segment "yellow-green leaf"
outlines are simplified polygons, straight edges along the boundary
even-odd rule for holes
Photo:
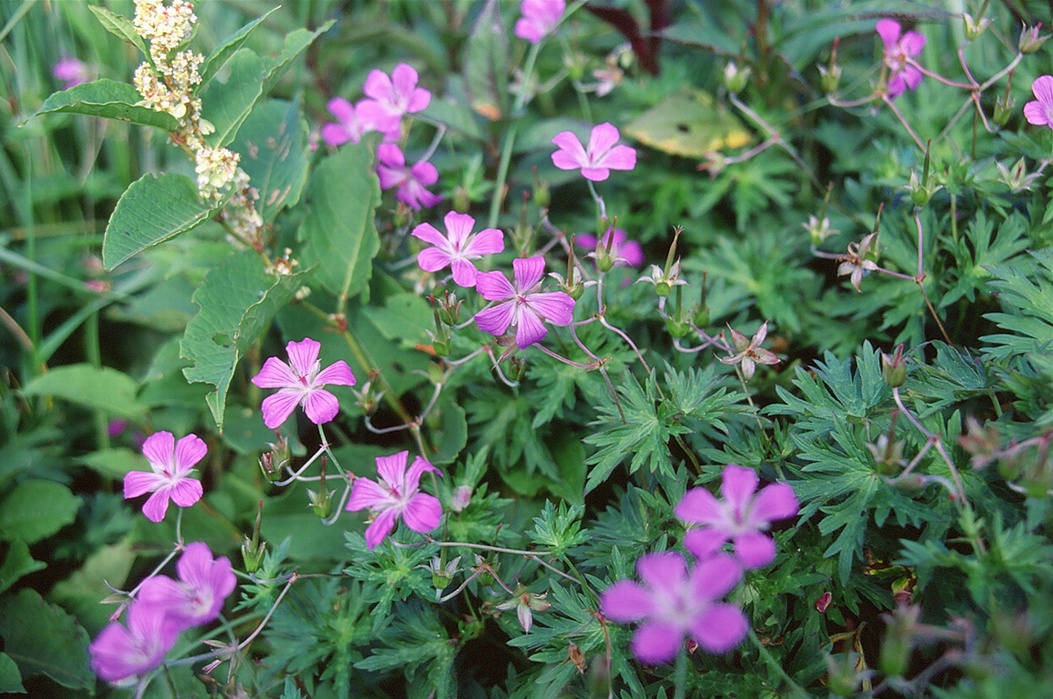
[[[670,154],[687,157],[702,158],[711,152],[742,147],[752,142],[753,138],[738,119],[724,107],[716,104],[712,96],[702,90],[686,89],[667,98],[657,105],[639,116],[625,127],[625,133],[646,145]]]

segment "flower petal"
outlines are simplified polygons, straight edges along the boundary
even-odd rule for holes
[[[670,623],[651,621],[640,626],[635,633],[631,642],[631,647],[634,654],[641,662],[652,665],[672,661],[683,644],[683,630]]]
[[[875,28],[882,40],[886,49],[894,47],[897,43],[901,34],[901,25],[897,22],[891,19],[886,18],[878,21]]]
[[[575,302],[573,298],[564,292],[548,292],[544,293],[537,293],[529,295],[527,299],[527,307],[532,310],[546,321],[554,325],[563,326],[569,325],[573,320],[573,311],[575,307]]]
[[[691,624],[691,635],[704,650],[713,653],[724,653],[736,647],[746,636],[748,629],[748,623],[744,614],[739,608],[729,604],[718,604],[706,610],[695,618]]]
[[[346,511],[355,511],[365,509],[378,509],[383,506],[389,505],[391,501],[390,494],[381,486],[372,480],[364,477],[358,477],[353,481],[351,494],[345,507]]]
[[[404,495],[408,455],[408,451],[404,450],[393,454],[375,458],[378,475],[391,489],[398,491],[400,495]]]
[[[591,131],[588,144],[586,151],[590,159],[594,163],[599,164],[599,159],[607,153],[617,142],[620,137],[618,129],[608,122],[594,126]]]
[[[363,84],[363,92],[369,97],[381,103],[388,104],[393,101],[394,91],[391,79],[387,74],[378,69],[373,69],[368,74],[366,79]]]
[[[542,320],[531,307],[527,306],[522,308],[519,317],[519,321],[516,330],[516,343],[519,348],[523,349],[544,339],[547,334],[547,330]]]
[[[286,347],[290,362],[290,365],[294,373],[299,376],[306,376],[311,372],[318,359],[320,347],[320,343],[310,338],[306,338],[300,342],[290,341]]]
[[[452,269],[453,278],[456,284],[462,287],[468,288],[475,287],[478,271],[472,263],[464,259],[459,258],[453,260],[451,265]]]
[[[203,492],[200,481],[190,478],[183,478],[173,484],[169,489],[171,499],[180,507],[188,507],[192,506],[201,499]]]
[[[350,368],[344,360],[338,360],[324,369],[314,378],[314,385],[330,385],[353,386],[356,384],[356,380]]]
[[[637,621],[653,614],[653,603],[651,595],[644,587],[631,580],[619,580],[609,587],[602,593],[600,601],[600,609],[604,616],[617,622],[624,623]]]
[[[397,512],[392,508],[380,512],[373,521],[367,528],[365,532],[365,539],[369,550],[371,551],[394,529]]]
[[[683,544],[699,561],[708,559],[718,552],[729,539],[729,534],[722,528],[691,529],[685,536]]]
[[[140,496],[148,492],[152,492],[161,487],[167,482],[166,478],[159,474],[151,472],[132,471],[125,474],[123,484],[123,490],[124,498],[128,499]]]
[[[485,300],[492,301],[502,301],[513,298],[517,293],[503,272],[495,271],[478,274],[476,281],[476,289]]]
[[[322,126],[320,134],[325,143],[333,147],[337,147],[353,139],[351,132],[341,125],[334,123],[327,123]]]
[[[195,464],[202,460],[207,453],[207,446],[203,440],[193,434],[188,434],[179,440],[175,448],[175,463],[177,474],[184,474],[190,471]]]
[[[441,270],[450,265],[452,261],[450,254],[437,247],[430,247],[421,251],[418,255],[417,261],[422,270],[429,272],[436,272]]]
[[[742,579],[743,573],[741,566],[729,554],[717,553],[705,560],[700,560],[691,571],[691,588],[695,598],[705,600],[715,600],[722,597],[733,588]]]
[[[144,441],[142,449],[144,455],[154,470],[158,472],[173,465],[175,445],[173,433],[166,431],[160,431],[151,435]]]
[[[1032,91],[1038,101],[1044,106],[1053,108],[1053,76],[1047,75],[1042,75],[1035,80],[1032,85]]]
[[[1050,121],[1045,107],[1039,101],[1030,101],[1024,105],[1023,112],[1026,119],[1030,124],[1037,125],[1049,125],[1053,126]]]
[[[501,253],[504,249],[503,231],[492,228],[487,228],[478,232],[469,242],[467,246],[462,249],[466,256],[494,254]]]
[[[572,131],[564,131],[552,138],[551,142],[560,148],[551,155],[554,164],[557,168],[568,170],[578,169],[588,164],[586,152],[577,136]]]
[[[769,522],[784,519],[796,515],[799,509],[799,503],[791,486],[786,483],[773,483],[762,488],[756,496],[751,509],[751,522],[757,519]]]
[[[265,362],[259,373],[250,381],[260,388],[282,388],[299,385],[297,377],[287,363],[275,357],[270,357]]]
[[[514,301],[507,301],[490,308],[482,310],[475,315],[474,320],[480,329],[495,336],[503,335],[511,323],[514,315]],[[478,290],[481,282],[486,273],[476,276],[476,289]]]
[[[526,293],[530,291],[539,284],[544,274],[545,264],[544,258],[540,256],[536,256],[528,258],[517,258],[512,261],[513,266],[515,285],[516,289],[521,293]]]
[[[720,503],[714,495],[704,488],[693,488],[687,491],[675,509],[676,516],[685,521],[699,524],[718,525],[724,524],[726,520]]]
[[[476,221],[472,216],[454,211],[449,211],[444,218],[444,223],[452,249],[463,250],[465,242],[471,234]]]
[[[424,534],[429,533],[439,526],[442,516],[442,506],[438,499],[426,493],[417,493],[407,503],[402,512],[402,518],[406,525],[413,531]]]
[[[900,41],[900,46],[908,56],[913,57],[919,55],[922,51],[926,43],[926,37],[915,31],[909,31],[905,33]]]
[[[581,172],[582,176],[591,181],[598,182],[604,181],[608,178],[610,173],[608,168],[604,167],[582,167]]]
[[[775,541],[770,537],[759,532],[746,532],[733,537],[735,556],[746,569],[754,569],[766,566],[774,560],[776,553]]]
[[[412,230],[411,235],[426,242],[436,246],[440,249],[446,251],[452,251],[452,247],[449,240],[438,231],[435,227],[428,223],[421,223]]]
[[[157,523],[161,522],[164,518],[168,508],[170,497],[169,488],[166,486],[158,489],[148,498],[143,507],[143,514],[151,521]]]
[[[722,474],[721,492],[726,504],[731,507],[734,512],[741,513],[745,511],[756,491],[759,479],[756,472],[752,469],[732,464],[726,467]]]
[[[667,590],[677,588],[686,577],[687,571],[685,559],[681,554],[669,551],[646,554],[638,559],[636,567],[639,575],[644,584],[653,590]]]
[[[599,160],[596,165],[615,170],[632,170],[636,167],[637,154],[635,149],[631,147],[623,145],[619,145],[614,147]]]
[[[261,405],[261,410],[265,426],[269,429],[274,429],[285,422],[299,404],[302,394],[299,390],[283,389],[264,399]]]

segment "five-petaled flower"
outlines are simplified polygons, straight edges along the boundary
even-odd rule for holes
[[[398,140],[401,124],[401,120],[404,115],[419,112],[427,107],[431,99],[431,94],[428,90],[417,87],[418,79],[418,72],[408,64],[400,63],[394,69],[391,76],[378,69],[374,69],[368,74],[362,89],[369,99],[361,100],[357,107],[360,118],[376,125],[377,129],[386,133],[389,140]]]
[[[847,246],[847,255],[841,256],[841,261],[838,267],[837,276],[850,275],[850,282],[857,292],[861,292],[861,280],[865,274],[878,269],[877,263],[868,256],[877,254],[877,232],[866,235],[860,242],[851,241]]]
[[[604,123],[596,126],[591,130],[588,147],[584,148],[576,135],[570,131],[560,132],[551,141],[560,148],[551,155],[555,167],[565,170],[581,169],[582,176],[592,181],[602,181],[608,179],[610,170],[633,170],[636,164],[636,151],[631,147],[623,145],[616,145],[620,135],[616,127],[609,123]]]
[[[742,641],[748,630],[747,618],[737,606],[718,601],[737,584],[742,576],[742,569],[731,556],[719,553],[698,563],[689,570],[684,557],[679,553],[668,551],[644,555],[637,562],[637,571],[643,584],[628,580],[620,580],[604,591],[600,601],[600,610],[605,617],[621,623],[643,621],[634,634],[631,644],[632,651],[639,660],[650,665],[671,661],[682,647],[686,635],[708,652],[720,654],[729,651]]]
[[[91,72],[83,62],[76,58],[71,56],[67,56],[56,63],[52,69],[52,75],[57,79],[63,81],[63,88],[68,89],[80,84],[87,82],[91,79]]]
[[[342,359],[321,370],[318,357],[321,344],[309,337],[299,342],[291,341],[286,346],[289,359],[289,365],[275,357],[268,358],[261,370],[251,381],[260,388],[278,388],[278,392],[264,399],[261,408],[265,425],[270,429],[278,427],[288,418],[298,405],[303,407],[308,418],[316,424],[323,424],[332,420],[340,410],[337,398],[323,387],[327,385],[354,386],[356,381],[351,369]]]
[[[689,530],[683,544],[701,561],[717,553],[726,542],[733,542],[735,556],[745,568],[752,569],[770,564],[774,559],[776,551],[773,539],[764,533],[772,522],[794,516],[798,512],[799,504],[791,486],[785,483],[769,484],[757,492],[758,478],[755,470],[731,464],[722,473],[721,493],[724,500],[719,500],[707,490],[695,487],[687,491],[674,511],[680,519],[702,526]]]
[[[172,432],[160,431],[147,438],[143,444],[143,452],[153,472],[131,471],[125,475],[123,486],[125,499],[137,497],[148,492],[152,493],[143,506],[143,513],[150,521],[157,522],[163,521],[171,499],[180,507],[191,507],[203,496],[201,482],[189,476],[194,466],[207,454],[206,443],[194,434],[188,434],[176,443]]]
[[[888,69],[887,92],[889,99],[895,99],[907,89],[915,90],[924,76],[916,66],[911,65],[911,59],[921,53],[926,43],[926,37],[914,31],[902,32],[901,24],[888,18],[877,21],[876,30],[884,43],[884,62]]]
[[[432,472],[442,476],[441,471],[419,455],[407,470],[408,450],[391,455],[376,458],[379,482],[363,477],[355,478],[345,510],[352,511],[370,509],[375,517],[364,532],[367,546],[371,551],[391,532],[400,517],[411,530],[422,534],[432,532],[441,522],[442,508],[438,498],[419,491],[419,482],[423,472]]]
[[[92,668],[102,680],[112,683],[119,683],[132,677],[142,675],[158,666],[175,643],[180,632],[179,627],[170,623],[164,607],[138,600],[132,602],[127,612],[127,626],[115,621],[107,625],[88,647]]]
[[[322,126],[321,137],[329,146],[336,147],[349,141],[358,144],[365,133],[376,130],[375,124],[363,117],[361,111],[344,98],[337,97],[330,100],[327,105],[328,111],[337,119],[337,123],[327,123]]]
[[[503,233],[499,229],[487,228],[473,234],[475,219],[469,215],[451,211],[443,218],[448,236],[443,236],[435,227],[428,223],[421,223],[413,229],[412,235],[432,245],[418,253],[418,265],[427,272],[436,272],[448,266],[452,267],[453,280],[462,287],[475,287],[478,270],[471,261],[481,259],[483,255],[494,254],[504,251]]]
[[[217,618],[225,600],[235,588],[236,580],[231,563],[227,557],[215,558],[205,542],[193,542],[187,545],[177,564],[178,581],[163,575],[153,577],[144,582],[139,592],[138,600],[164,608],[169,621],[184,629],[209,623]]]
[[[377,154],[378,158],[377,172],[382,189],[396,188],[396,199],[415,210],[433,206],[443,200],[442,196],[430,192],[425,188],[438,181],[438,172],[432,164],[426,161],[420,161],[410,167],[406,166],[405,157],[401,149],[394,143],[383,143],[378,148]]]
[[[722,363],[731,365],[740,364],[743,376],[747,381],[751,379],[755,371],[756,364],[774,365],[780,361],[776,355],[770,351],[760,347],[766,338],[767,330],[767,320],[756,332],[751,339],[729,327],[735,352],[732,356],[718,358]]]
[[[520,7],[521,17],[516,22],[514,28],[515,35],[526,40],[532,44],[537,44],[552,30],[559,21],[566,8],[566,0],[522,0]]]
[[[1053,128],[1053,75],[1042,75],[1035,80],[1032,85],[1032,90],[1036,100],[1028,102],[1023,106],[1023,112],[1027,121],[1034,125],[1043,125]]]
[[[503,335],[510,326],[515,328],[516,344],[521,349],[541,341],[547,333],[545,322],[561,326],[569,325],[573,320],[574,299],[564,292],[539,292],[541,281],[544,274],[545,262],[542,256],[513,259],[514,285],[508,281],[504,273],[498,271],[479,273],[476,279],[476,288],[485,299],[499,303],[476,314],[475,321],[480,329],[496,336]]]

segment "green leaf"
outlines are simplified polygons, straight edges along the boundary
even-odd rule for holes
[[[142,54],[146,55],[148,51],[143,39],[136,31],[131,20],[123,16],[119,15],[104,7],[88,4],[87,9],[92,12],[105,29],[112,34],[138,48]]]
[[[489,0],[481,11],[468,39],[465,57],[465,81],[472,109],[492,120],[498,120],[507,112],[507,77],[510,73],[509,66],[509,45],[505,27],[501,17],[498,0]]]
[[[439,404],[435,413],[441,421],[441,437],[429,461],[435,465],[441,465],[450,463],[454,461],[467,444],[467,423],[464,409],[451,399],[444,399]]]
[[[119,199],[105,231],[102,250],[103,265],[110,270],[143,250],[194,228],[210,218],[221,208],[222,202],[206,201],[199,196],[197,186],[188,176],[168,173],[157,176],[148,173],[132,184]]]
[[[95,450],[82,456],[78,459],[100,474],[115,480],[121,480],[129,472],[135,470],[144,470],[145,466],[142,455],[126,447],[115,447],[115,448]]]
[[[272,221],[280,209],[297,204],[307,180],[309,159],[307,145],[308,129],[296,103],[270,100],[257,107],[248,117],[231,146],[233,150],[241,154],[240,166],[250,177],[252,186],[261,194],[255,207],[265,221]]]
[[[487,136],[475,113],[466,107],[451,100],[433,96],[428,106],[419,116],[447,126],[451,130],[456,131],[473,140],[485,143]]]
[[[179,123],[171,114],[136,105],[142,98],[136,89],[130,84],[107,79],[102,79],[91,82],[84,83],[50,95],[33,116],[42,114],[62,112],[102,117],[158,128],[168,131],[175,131],[179,129]]]
[[[26,691],[21,681],[21,675],[17,666],[13,659],[4,652],[0,652],[0,693],[14,693],[25,694]]]
[[[269,326],[277,311],[289,301],[300,287],[307,272],[280,277],[265,269],[259,257],[254,251],[244,251],[230,257],[207,275],[202,285],[192,298],[202,311],[189,323],[180,345],[181,356],[193,362],[193,366],[182,370],[188,381],[210,383],[217,388],[205,398],[221,433],[228,388],[237,364],[247,348],[254,344],[262,332]]]
[[[23,678],[45,675],[64,687],[72,689],[89,689],[95,685],[95,677],[88,665],[87,648],[89,640],[87,633],[73,617],[60,608],[49,604],[33,589],[23,589],[18,594],[0,599],[0,637],[4,639],[6,653],[16,662]]]
[[[75,520],[80,501],[65,485],[52,481],[36,479],[22,482],[14,488],[0,504],[0,540],[20,540],[28,544],[33,544],[55,533]]]
[[[143,415],[143,408],[136,400],[137,383],[124,373],[108,367],[95,367],[89,364],[76,364],[57,367],[31,380],[22,391],[26,395],[45,395],[59,398],[125,418],[138,419]]]
[[[27,544],[24,540],[18,539],[12,542],[0,568],[0,594],[5,591],[21,578],[29,574],[47,567],[46,563],[34,560],[31,555]],[[0,682],[0,692],[5,691]]]
[[[712,96],[702,90],[686,89],[667,98],[626,125],[625,133],[651,147],[670,154],[694,158],[703,158],[709,153],[742,147],[751,143],[753,138],[734,114],[723,107],[717,105]]]
[[[213,148],[227,145],[232,142],[238,131],[262,96],[272,88],[299,55],[322,33],[332,26],[334,21],[330,21],[314,32],[304,29],[299,29],[287,35],[283,51],[276,57],[264,57],[247,48],[240,48],[231,56],[228,63],[229,77],[225,83],[213,79],[201,90],[202,117],[213,124],[215,131],[205,139]]]
[[[279,8],[277,6],[250,22],[219,44],[212,54],[205,59],[200,71],[201,85],[206,86],[214,76],[240,48],[242,48],[255,28]]]
[[[380,201],[379,183],[374,172],[374,152],[366,142],[343,147],[337,154],[324,160],[315,170],[308,185],[308,198],[311,208],[299,231],[298,237],[304,244],[300,262],[308,266],[318,265],[314,278],[340,299],[350,299],[361,293],[368,299],[368,285],[372,271],[372,261],[380,249],[380,240],[374,221],[374,215]]]

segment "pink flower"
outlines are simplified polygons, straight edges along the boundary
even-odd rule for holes
[[[204,542],[194,542],[187,545],[177,564],[179,582],[163,575],[153,577],[144,582],[140,590],[138,599],[164,609],[169,621],[174,623],[180,630],[209,623],[217,618],[226,599],[236,586],[236,579],[229,559],[225,557],[214,559],[210,548]]]
[[[396,188],[396,199],[415,210],[433,206],[441,201],[443,197],[430,192],[425,188],[438,181],[438,173],[435,167],[426,161],[420,161],[407,169],[404,154],[396,144],[384,143],[378,147],[378,162],[377,171],[382,189]]]
[[[608,178],[610,170],[632,170],[636,164],[636,150],[628,146],[615,145],[620,136],[618,129],[609,123],[603,123],[594,127],[591,132],[587,149],[583,148],[581,143],[573,132],[566,131],[556,135],[551,141],[560,148],[550,156],[556,167],[565,170],[581,169],[582,175],[592,181],[602,181]]]
[[[503,335],[510,326],[515,328],[517,345],[521,349],[542,340],[547,333],[544,322],[565,326],[571,324],[575,302],[568,294],[561,292],[539,293],[545,266],[543,256],[513,259],[514,285],[509,282],[504,273],[498,271],[479,273],[476,279],[476,289],[486,300],[501,302],[477,313],[475,319],[479,329],[497,336]]]
[[[615,266],[631,266],[636,267],[642,264],[645,260],[641,245],[636,241],[628,240],[626,231],[618,228],[612,228],[607,231],[602,240],[602,248],[606,249],[609,244],[610,248],[609,254]],[[598,248],[598,242],[596,237],[588,234],[577,235],[575,240],[583,249],[596,251],[589,256],[597,257],[602,253]]]
[[[419,490],[419,479],[424,472],[431,472],[442,475],[440,471],[426,460],[418,455],[407,471],[408,450],[384,457],[377,457],[376,461],[380,483],[364,477],[356,478],[345,510],[352,511],[369,509],[376,515],[364,534],[368,548],[372,551],[393,529],[399,516],[411,530],[422,534],[432,532],[441,522],[442,508],[438,499]]]
[[[674,511],[679,518],[703,526],[688,532],[684,544],[700,561],[718,554],[719,549],[729,540],[733,542],[735,555],[744,567],[751,569],[769,565],[775,558],[775,542],[764,533],[773,521],[791,517],[797,513],[799,505],[791,486],[785,483],[770,484],[757,493],[758,477],[754,470],[732,464],[723,469],[721,490],[722,502],[702,487],[688,490]]]
[[[137,600],[132,602],[127,612],[128,627],[116,621],[106,626],[89,646],[88,650],[90,655],[92,668],[100,678],[107,682],[116,683],[131,677],[141,675],[158,666],[177,640],[180,629],[168,622],[164,607]]]
[[[1045,125],[1053,129],[1053,76],[1047,75],[1042,75],[1033,82],[1032,89],[1036,99],[1025,104],[1023,110],[1025,117],[1030,124],[1037,125]]]
[[[522,0],[520,8],[522,17],[516,21],[514,28],[515,35],[526,40],[532,44],[537,44],[554,28],[564,13],[566,6],[565,0]]]
[[[889,99],[894,99],[908,89],[915,90],[921,82],[923,75],[919,69],[909,63],[909,59],[919,55],[925,46],[926,38],[913,30],[903,34],[900,23],[890,19],[883,19],[877,22],[876,29],[884,44],[884,61],[889,70],[887,87]]]
[[[124,498],[129,499],[151,492],[143,508],[144,515],[153,522],[163,521],[171,498],[179,507],[191,507],[202,497],[202,487],[199,481],[189,476],[194,467],[207,453],[207,447],[202,439],[193,434],[188,434],[176,443],[172,432],[160,431],[147,438],[143,444],[143,453],[151,467],[152,473],[137,471],[126,473],[124,480]]]
[[[400,134],[401,120],[404,115],[419,112],[426,108],[430,102],[431,93],[425,89],[417,87],[418,72],[408,64],[400,63],[394,69],[390,77],[381,70],[374,69],[368,74],[362,89],[369,99],[361,101],[358,106],[360,118],[375,124],[377,129],[387,133],[389,140],[397,140]]]
[[[90,78],[90,72],[86,64],[73,57],[65,57],[59,61],[52,67],[52,76],[64,83],[63,88],[68,89],[80,84],[87,82]]]
[[[621,623],[644,621],[633,636],[631,647],[634,655],[641,661],[650,665],[674,660],[687,635],[710,653],[723,653],[733,648],[741,642],[748,630],[747,620],[739,607],[718,601],[740,581],[743,571],[731,556],[720,554],[699,562],[690,571],[682,554],[667,551],[645,555],[637,561],[637,571],[644,584],[622,579],[603,591],[599,608],[605,617]]]
[[[324,424],[334,419],[340,409],[337,398],[322,387],[329,385],[354,386],[356,380],[349,366],[342,359],[321,370],[318,359],[320,343],[310,338],[306,338],[300,342],[291,341],[287,344],[288,364],[274,357],[268,358],[261,370],[252,380],[255,385],[264,388],[278,388],[278,392],[266,398],[261,407],[265,425],[270,429],[276,428],[286,420],[298,405],[303,407],[308,418],[316,424]]]
[[[337,119],[337,123],[327,123],[322,126],[321,135],[324,141],[330,146],[337,147],[349,141],[358,144],[365,133],[377,130],[375,125],[362,117],[361,110],[356,111],[355,106],[345,99],[337,97],[330,100],[327,105],[328,110]]]
[[[483,255],[500,253],[504,250],[503,234],[499,229],[488,228],[472,234],[475,219],[469,215],[450,211],[444,218],[445,226],[448,236],[443,236],[430,223],[423,223],[413,228],[412,235],[435,246],[422,250],[418,256],[418,265],[427,272],[436,272],[448,266],[452,267],[454,282],[463,287],[475,287],[478,270],[470,261],[480,259]]]

